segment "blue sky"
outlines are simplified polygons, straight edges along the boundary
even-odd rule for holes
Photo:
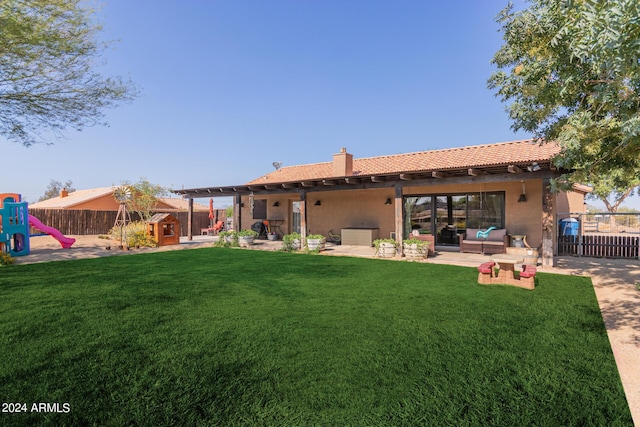
[[[524,139],[529,135],[512,131],[502,103],[485,86],[493,68],[489,61],[502,42],[494,17],[507,4],[506,0],[468,0],[455,3],[435,1],[327,0],[173,0],[102,0],[103,7],[98,16],[104,27],[103,38],[118,41],[106,52],[104,73],[131,77],[142,93],[134,102],[106,112],[110,126],[67,132],[65,141],[25,148],[0,138],[6,174],[1,192],[19,192],[32,204],[44,193],[51,179],[73,182],[75,189],[102,187],[145,178],[154,183],[173,188],[241,184],[272,170],[274,160],[289,165],[327,161],[344,146],[355,158]],[[628,205],[640,208],[636,197]]]

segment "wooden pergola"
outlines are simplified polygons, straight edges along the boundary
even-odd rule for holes
[[[234,224],[240,229],[240,217],[241,197],[251,195],[298,194],[300,202],[301,232],[303,242],[306,237],[307,194],[311,192],[364,189],[394,188],[395,199],[394,204],[396,239],[402,240],[403,214],[403,187],[408,186],[434,186],[444,184],[463,184],[520,181],[526,174],[528,179],[534,178],[543,180],[543,240],[553,241],[555,230],[554,198],[549,189],[549,180],[558,177],[565,172],[556,169],[551,160],[535,162],[487,165],[477,167],[418,171],[310,179],[260,184],[255,183],[239,185],[204,187],[174,190],[174,194],[179,194],[188,199],[188,220],[189,240],[192,239],[191,224],[193,212],[193,200],[197,198],[218,197],[234,197]],[[551,244],[551,259],[553,256],[553,244]],[[545,257],[543,244],[543,258]]]

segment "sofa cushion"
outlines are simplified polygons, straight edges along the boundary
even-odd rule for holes
[[[502,242],[503,242],[504,238],[506,235],[507,230],[505,229],[494,229],[496,230],[491,230],[487,239],[487,241]]]
[[[474,228],[468,228],[466,231],[465,241],[476,241],[483,240],[485,239],[480,239],[477,237],[477,233],[482,230]]]

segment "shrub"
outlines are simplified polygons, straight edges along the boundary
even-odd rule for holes
[[[393,246],[397,248],[398,244],[396,240],[392,239],[377,239],[373,241],[374,246],[376,249],[377,250],[379,249],[381,244],[384,243],[392,244]]]
[[[14,259],[8,254],[4,253],[0,253],[0,266],[9,265],[13,264],[14,263]]]
[[[147,234],[147,223],[140,221],[134,221],[136,222],[131,222],[124,227],[124,230],[121,230],[121,227],[113,227],[109,233],[111,239],[123,242],[121,240],[121,235],[128,247],[134,247],[138,246],[143,247],[157,247],[157,242],[152,237]]]
[[[405,240],[404,239],[403,244],[412,245],[416,244],[418,248],[421,248],[430,246],[430,242],[414,238],[410,238],[410,239]]]
[[[299,245],[300,245],[301,236],[300,233],[294,232],[283,236],[283,243],[282,250],[287,252],[291,252],[291,251],[300,249]],[[296,248],[296,240],[298,246]]]
[[[228,247],[230,246],[235,247],[239,247],[238,238],[238,232],[234,231],[223,231],[218,234],[219,238],[214,245],[216,247]],[[232,241],[230,242],[226,241],[229,239]]]
[[[325,239],[325,236],[324,236],[320,234],[311,234],[307,236],[307,239]]]

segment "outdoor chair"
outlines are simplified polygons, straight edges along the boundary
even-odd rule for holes
[[[213,230],[214,234],[217,234],[224,229],[224,221],[219,221],[214,225]]]
[[[333,230],[329,230],[327,240],[334,243],[339,244],[341,243],[341,235],[339,234],[335,234],[334,235]]]

